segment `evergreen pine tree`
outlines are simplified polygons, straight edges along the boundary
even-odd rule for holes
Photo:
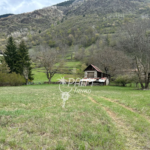
[[[9,37],[7,42],[6,49],[4,53],[4,57],[5,61],[7,64],[10,70],[10,73],[14,72],[18,73],[17,68],[17,49],[16,44],[13,38],[14,37]]]
[[[29,56],[29,55],[28,51],[27,46],[26,46],[24,41],[21,41],[19,45],[18,52],[18,60],[17,62],[18,66],[17,64],[18,68],[18,72],[26,78],[27,81],[27,77],[28,75],[28,79],[33,80],[32,73],[31,61],[30,63],[31,60]]]

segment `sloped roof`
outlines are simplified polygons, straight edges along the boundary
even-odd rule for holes
[[[98,67],[91,64],[91,65],[96,71],[101,72],[102,72]]]
[[[98,67],[91,64],[91,65],[88,66],[84,71],[90,66],[91,66],[98,72],[103,73]]]

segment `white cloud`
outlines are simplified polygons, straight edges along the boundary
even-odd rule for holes
[[[63,1],[65,0],[0,0],[0,15],[10,13],[17,14],[21,13],[34,11],[34,10],[43,8],[44,7],[50,6]]]

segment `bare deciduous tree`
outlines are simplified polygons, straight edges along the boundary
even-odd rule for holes
[[[100,66],[101,66],[103,70],[104,70],[106,74],[111,74],[109,75],[113,76],[117,74],[120,73],[124,70],[129,69],[130,67],[131,60],[121,51],[118,51],[113,49],[109,47],[105,47],[103,50],[96,54],[96,61],[99,67]]]
[[[59,71],[61,70],[64,63],[63,60],[62,54],[59,49],[59,51],[56,49],[48,47],[50,46],[45,45],[41,45],[40,47],[41,55],[41,63],[44,68],[45,68],[47,77],[49,81],[49,85],[51,82],[51,80],[54,75]]]
[[[136,72],[138,76],[142,89],[147,89],[149,88],[150,76],[149,77],[150,73],[150,37],[148,32],[150,28],[150,20],[140,20],[133,23],[126,23],[122,28],[122,33],[123,33],[121,42],[120,43],[120,47],[134,57],[134,59],[136,66],[137,71]]]
[[[125,70],[130,69],[131,63],[131,59],[124,54],[124,52],[115,50],[113,48],[109,47],[100,48],[98,45],[97,47],[92,49],[92,53],[90,57],[90,63],[94,64],[98,67],[104,71],[105,71],[106,74],[110,74],[111,76],[112,77],[122,73]]]

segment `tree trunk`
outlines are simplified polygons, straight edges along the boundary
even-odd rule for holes
[[[149,77],[149,73],[146,72],[145,75],[145,89],[148,89],[149,87],[150,78]]]
[[[144,89],[144,86],[140,75],[139,74],[138,72],[138,76],[140,84],[142,89]]]
[[[140,82],[140,84],[142,88],[143,90],[144,88],[144,87],[143,83]]]
[[[49,84],[51,84],[51,78],[49,78]]]
[[[145,89],[149,89],[149,78],[145,83]]]
[[[143,90],[144,88],[144,87],[141,76],[141,72],[138,64],[138,59],[139,58],[135,57],[136,61],[136,64],[138,71],[137,75],[138,74],[139,81],[142,88]]]

